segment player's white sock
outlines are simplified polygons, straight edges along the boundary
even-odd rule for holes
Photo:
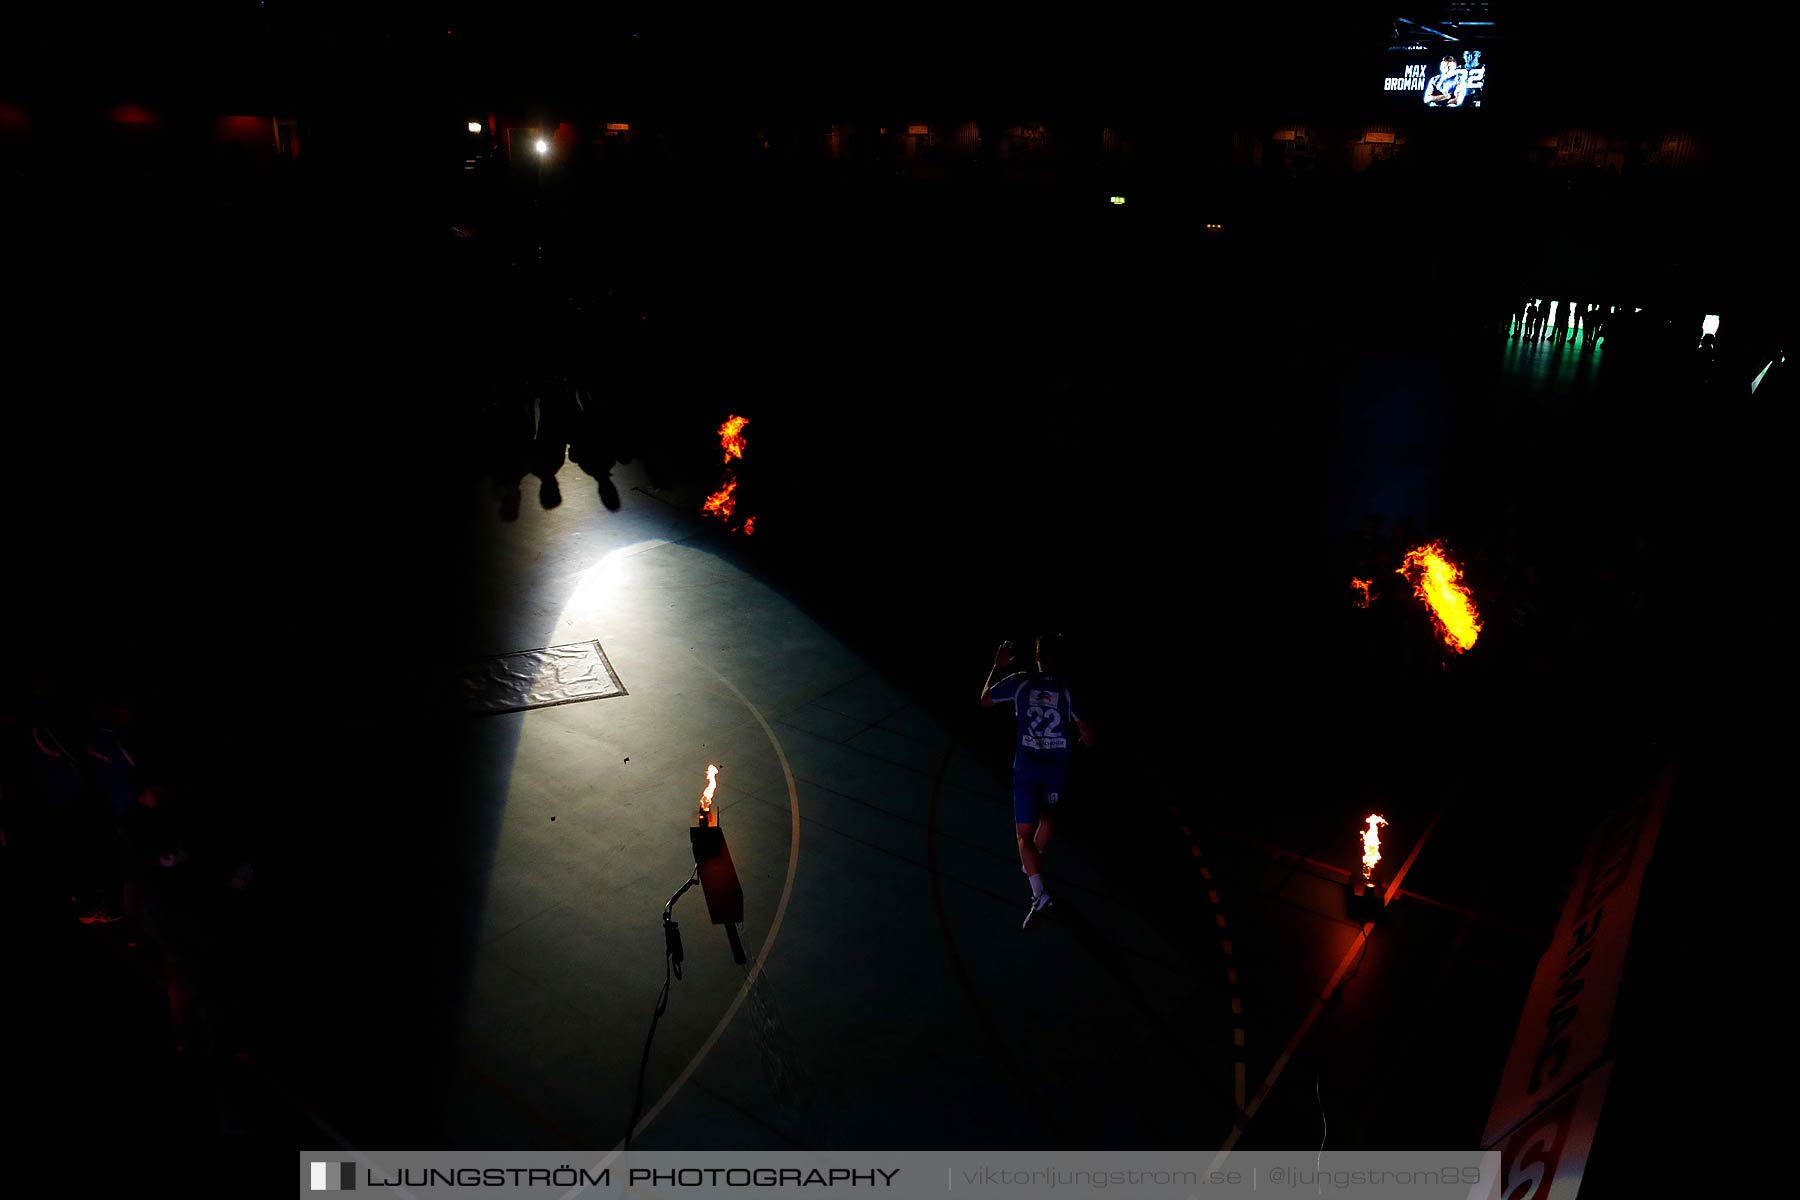
[[[1041,874],[1033,874],[1029,876],[1029,881],[1034,899],[1043,895],[1045,891],[1045,888]]]

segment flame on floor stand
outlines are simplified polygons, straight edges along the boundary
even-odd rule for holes
[[[724,924],[735,961],[741,965],[747,961],[736,926],[744,920],[744,894],[713,803],[719,767],[710,763],[707,770],[707,786],[702,795],[700,809],[695,825],[690,828],[690,839],[697,871],[712,924]]]
[[[702,794],[699,807],[699,818],[703,821],[711,820],[716,825],[716,819],[712,812],[712,804],[717,785],[717,776],[719,769],[716,764],[709,764],[706,770],[707,784]]]
[[[1379,814],[1371,814],[1364,819],[1366,827],[1360,835],[1363,849],[1361,874],[1352,873],[1346,885],[1348,915],[1360,924],[1375,920],[1384,906],[1379,885],[1374,877],[1375,869],[1381,860],[1379,828],[1389,823]]]
[[[736,926],[744,919],[744,896],[713,804],[719,766],[708,764],[707,785],[702,794],[695,825],[689,831],[695,866],[687,880],[669,897],[662,910],[661,921],[665,939],[665,977],[655,1004],[638,1069],[632,1109],[622,1146],[629,1151],[643,1112],[645,1083],[657,1029],[669,1003],[672,981],[682,978],[685,956],[679,922],[674,919],[674,909],[682,897],[697,884],[702,888],[712,923],[724,925],[735,962],[741,966],[748,961]]]

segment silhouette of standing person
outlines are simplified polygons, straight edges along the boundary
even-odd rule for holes
[[[531,472],[540,478],[540,506],[547,510],[561,505],[562,497],[556,475],[564,463],[573,406],[568,380],[558,372],[539,377],[535,390],[535,424],[531,455]]]
[[[490,471],[499,500],[499,517],[505,521],[517,520],[520,512],[522,483],[531,466],[536,432],[535,398],[531,379],[510,379],[498,389],[499,395],[490,410],[482,449],[491,464]]]
[[[569,459],[596,481],[598,493],[605,507],[611,511],[618,511],[622,502],[616,483],[611,479],[610,472],[614,463],[625,461],[615,433],[602,412],[591,388],[582,386],[575,389],[576,422],[570,436]]]
[[[1566,345],[1572,343],[1576,335],[1579,320],[1578,313],[1578,302],[1570,301],[1565,305],[1564,326],[1565,335],[1562,344]]]
[[[1366,514],[1361,525],[1351,536],[1351,570],[1354,577],[1377,582],[1377,570],[1386,549],[1384,530],[1385,519],[1381,513],[1372,512]],[[1376,590],[1371,587],[1371,600]]]

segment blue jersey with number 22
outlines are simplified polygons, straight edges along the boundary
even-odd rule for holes
[[[994,684],[989,696],[996,704],[1010,700],[1014,703],[1017,723],[1016,759],[1050,763],[1065,763],[1069,760],[1078,717],[1069,688],[1054,676],[1019,672]]]

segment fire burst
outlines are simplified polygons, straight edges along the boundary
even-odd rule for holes
[[[732,414],[719,428],[720,444],[724,452],[723,461],[727,469],[724,485],[706,499],[702,509],[703,513],[715,516],[730,525],[735,511],[737,480],[732,468],[733,459],[742,460],[748,443],[742,432],[748,424],[748,418]],[[753,532],[754,517],[739,526],[747,535]]]
[[[733,458],[742,459],[746,441],[741,432],[749,421],[746,417],[731,415],[719,429],[721,445],[725,452],[724,461],[728,466]]]
[[[1371,581],[1353,577],[1351,587],[1359,593],[1357,604],[1359,608],[1368,608],[1371,598],[1370,591]]]
[[[706,771],[707,779],[707,785],[702,795],[700,803],[700,812],[703,817],[710,813],[717,784],[716,779],[719,769],[716,764],[709,764]]]
[[[1447,644],[1460,653],[1473,646],[1482,627],[1468,588],[1460,582],[1463,569],[1447,558],[1440,542],[1432,542],[1408,552],[1398,572],[1414,585],[1415,595],[1427,605],[1437,629]]]
[[[738,482],[734,479],[728,481],[723,488],[709,496],[703,506],[703,511],[729,521],[735,508],[735,490]]]
[[[1363,843],[1363,876],[1365,881],[1371,880],[1373,869],[1381,859],[1378,827],[1388,824],[1385,818],[1377,814],[1371,814],[1366,819],[1367,828],[1361,835]]]

